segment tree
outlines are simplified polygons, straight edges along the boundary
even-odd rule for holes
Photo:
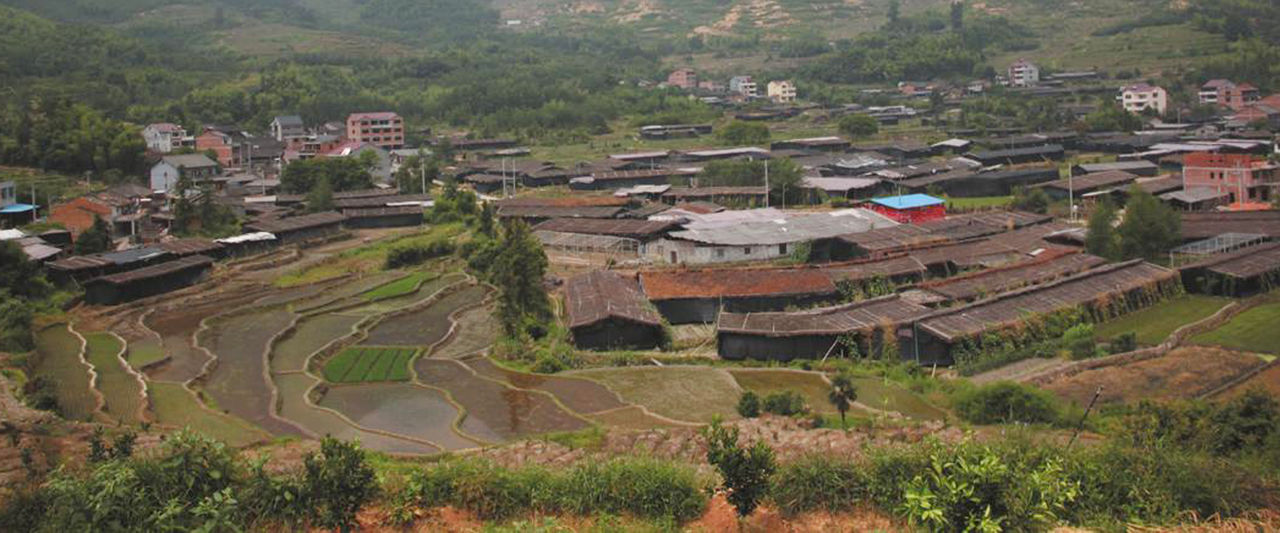
[[[477,232],[481,235],[492,238],[496,236],[496,215],[493,207],[490,202],[484,202],[477,218]]]
[[[339,441],[331,437],[322,438],[319,456],[313,452],[304,457],[304,484],[308,497],[316,506],[314,518],[315,525],[324,528],[339,528],[343,531],[349,531],[359,510],[376,495],[378,488],[374,470],[366,462],[365,455],[358,444]]]
[[[1126,111],[1118,105],[1105,105],[1086,116],[1083,123],[1086,130],[1092,132],[1125,131],[1134,131],[1142,128],[1142,120],[1139,116]]]
[[[952,0],[950,8],[950,25],[953,32],[961,33],[963,30],[964,4],[964,0]]]
[[[888,7],[887,17],[888,19],[888,27],[896,27],[900,21],[900,0],[890,0]]]
[[[1111,260],[1116,260],[1120,258],[1118,238],[1115,227],[1115,222],[1117,214],[1115,207],[1108,201],[1104,199],[1089,217],[1085,247],[1088,253]]]
[[[281,189],[285,192],[295,194],[305,194],[311,191],[322,178],[327,178],[333,191],[346,191],[364,189],[372,187],[372,178],[364,160],[358,157],[327,157],[295,161],[285,167],[281,177]]]
[[[736,145],[746,145],[767,143],[770,138],[770,132],[767,125],[758,122],[734,121],[722,129],[719,133],[720,138],[726,143]]]
[[[857,390],[849,375],[844,373],[840,373],[832,379],[832,386],[828,394],[828,399],[832,405],[836,408],[840,415],[842,428],[846,427],[846,414],[852,403],[857,401]]]
[[[525,222],[517,220],[506,225],[500,249],[491,271],[493,281],[500,290],[498,309],[499,318],[506,334],[514,338],[522,338],[526,333],[538,338],[545,330],[545,322],[551,318],[550,303],[543,284],[548,261],[540,243]]]
[[[875,135],[879,132],[879,122],[874,118],[865,114],[858,113],[844,116],[839,120],[838,125],[839,131],[851,137],[858,138],[863,138]]]
[[[1043,214],[1047,213],[1050,199],[1043,189],[1039,188],[1028,188],[1020,186],[1014,187],[1014,197],[1011,205],[1015,209],[1036,213]]]
[[[1177,212],[1144,190],[1134,185],[1129,191],[1123,220],[1118,229],[1121,257],[1125,259],[1142,258],[1152,260],[1160,257],[1173,247],[1181,243],[1180,217]]]
[[[749,390],[742,393],[736,407],[738,414],[744,418],[754,418],[759,416],[761,409],[759,396],[754,392]]]
[[[75,242],[74,248],[76,255],[84,255],[104,252],[110,249],[112,243],[109,226],[102,218],[95,215],[93,225],[78,236]]]
[[[771,483],[771,478],[777,467],[773,451],[763,442],[757,442],[749,448],[745,448],[738,443],[739,432],[737,428],[725,428],[718,419],[702,432],[708,443],[707,459],[709,463],[716,467],[724,481],[724,485],[728,490],[727,500],[735,507],[739,516],[749,516],[768,492]]]
[[[762,161],[738,160],[711,161],[704,166],[698,177],[699,184],[706,187],[719,186],[764,186],[766,181],[765,172],[766,163]],[[799,203],[804,199],[804,192],[802,188],[803,174],[802,169],[790,159],[777,159],[768,162],[768,180],[770,200],[772,204],[782,205]]]
[[[52,291],[52,287],[45,278],[40,264],[30,260],[17,243],[10,241],[1,241],[0,246],[0,288],[8,291],[12,296],[30,300],[37,300],[47,297]]]
[[[319,212],[330,211],[334,209],[333,196],[333,191],[328,178],[321,178],[307,195],[306,203],[308,212]]]

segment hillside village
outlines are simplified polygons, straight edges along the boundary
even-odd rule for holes
[[[146,109],[151,122],[114,121],[66,103],[29,103],[21,139],[70,112],[109,141],[102,145],[49,143],[39,164],[21,164],[32,149],[0,141],[0,236],[4,260],[0,370],[0,529],[297,529],[534,530],[543,518],[548,530],[847,531],[1122,529],[1138,527],[1265,531],[1280,526],[1280,362],[1280,94],[1272,79],[1223,79],[1210,70],[1136,73],[1127,66],[1070,70],[1009,53],[956,73],[838,84],[806,71],[736,64],[709,68],[695,53],[669,55],[651,75],[609,81],[620,100],[658,102],[653,112],[623,113],[584,129],[575,122],[598,102],[557,103],[476,124],[424,119],[422,105],[366,105],[371,96],[328,109],[296,102],[242,121],[194,120],[191,101]],[[885,33],[937,21],[930,31],[963,35],[967,15],[988,26],[1000,12],[955,1],[938,10],[892,1]],[[564,14],[512,3],[488,24],[518,40],[563,23]],[[157,477],[177,457],[197,457],[218,475],[183,496]],[[138,503],[131,512],[105,480],[112,468],[138,477],[132,491],[175,508],[168,516]],[[263,62],[260,86],[295,67]],[[90,155],[78,174],[59,168],[76,150]],[[92,497],[106,510],[78,511],[66,503]],[[561,132],[535,112],[576,125]],[[964,471],[969,462],[997,466],[984,473]]]

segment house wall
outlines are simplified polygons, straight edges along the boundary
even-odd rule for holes
[[[1252,156],[1245,154],[1190,153],[1183,157],[1183,178],[1184,188],[1202,187],[1230,193],[1232,202],[1243,200],[1239,197],[1243,191],[1244,200],[1257,201],[1269,201],[1273,192],[1268,189],[1280,184],[1277,169],[1269,167],[1255,167]]]
[[[907,224],[919,223],[943,219],[946,217],[946,213],[945,204],[934,205],[908,209],[895,209],[877,204],[871,203],[867,207],[872,210],[900,223]]]
[[[153,166],[150,172],[150,189],[153,191],[173,191],[179,178],[179,170],[171,165],[163,161]]]
[[[788,257],[796,250],[797,242],[780,245],[730,246],[704,245],[686,241],[671,239],[661,239],[647,245],[645,252],[645,256],[655,261],[673,264],[714,264],[755,261],[764,261]]]
[[[189,268],[160,277],[144,279],[122,284],[115,284],[91,281],[87,284],[85,298],[86,302],[92,305],[114,305],[147,297],[169,292],[192,285],[203,279],[210,268],[206,265],[198,268]]]
[[[232,146],[226,142],[224,136],[216,132],[210,131],[201,135],[196,138],[196,151],[203,153],[208,150],[212,150],[216,155],[216,160],[222,167],[234,166],[237,162]]]
[[[718,340],[718,354],[722,359],[735,360],[751,359],[761,360],[790,361],[794,359],[820,359],[829,352],[835,353],[842,350],[835,335],[814,335],[779,337],[771,337],[739,333],[720,332],[717,336]]]
[[[587,350],[644,349],[650,349],[657,348],[661,343],[662,333],[659,327],[615,318],[590,325],[571,329],[573,340],[577,348]]]

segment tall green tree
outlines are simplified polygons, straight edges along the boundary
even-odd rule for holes
[[[499,289],[498,314],[505,333],[512,337],[519,338],[525,335],[539,336],[545,329],[546,323],[551,317],[551,307],[544,285],[548,261],[541,244],[525,222],[517,220],[506,224],[500,250],[491,271],[492,280]]]
[[[359,157],[320,157],[311,159],[293,162],[285,167],[281,177],[281,187],[284,192],[295,194],[305,194],[312,190],[322,178],[327,180],[334,191],[345,191],[367,189],[373,185],[367,161]]]
[[[1123,220],[1118,228],[1121,256],[1125,259],[1141,258],[1153,260],[1161,257],[1181,242],[1180,216],[1177,212],[1149,193],[1135,185],[1129,191]]]
[[[0,289],[8,290],[11,295],[18,297],[34,300],[45,298],[52,292],[52,287],[45,278],[40,264],[30,260],[23,251],[15,242],[3,241],[0,244]]]
[[[863,138],[875,135],[879,132],[879,122],[874,118],[865,114],[857,113],[841,117],[837,126],[840,132],[854,138]]]
[[[106,221],[96,215],[93,224],[90,228],[81,233],[77,238],[74,245],[74,250],[77,255],[82,255],[98,253],[108,251],[111,247],[111,231]]]
[[[1120,258],[1119,240],[1115,226],[1117,211],[1110,201],[1103,200],[1089,217],[1085,245],[1086,251],[1091,254],[1111,260],[1116,260]]]
[[[759,122],[739,121],[735,121],[722,128],[718,135],[722,141],[728,144],[735,145],[746,145],[767,143],[770,138],[770,132],[767,125]]]
[[[333,194],[332,187],[327,177],[319,179],[314,187],[307,195],[307,210],[310,212],[319,212],[330,211],[334,209]]]

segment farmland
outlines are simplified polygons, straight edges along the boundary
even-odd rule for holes
[[[1135,333],[1138,344],[1152,346],[1162,343],[1176,328],[1207,318],[1232,300],[1225,298],[1188,294],[1175,299],[1169,300],[1139,311],[1099,325],[1095,332],[1100,339],[1112,339],[1124,333]]]
[[[1247,351],[1280,355],[1280,303],[1268,303],[1247,310],[1234,317],[1221,327],[1194,337],[1191,342],[1199,344],[1220,346]]]
[[[353,383],[387,381],[405,381],[409,379],[409,364],[418,350],[409,348],[393,348],[362,347],[345,349],[326,363],[324,369],[325,380],[335,383]]]

